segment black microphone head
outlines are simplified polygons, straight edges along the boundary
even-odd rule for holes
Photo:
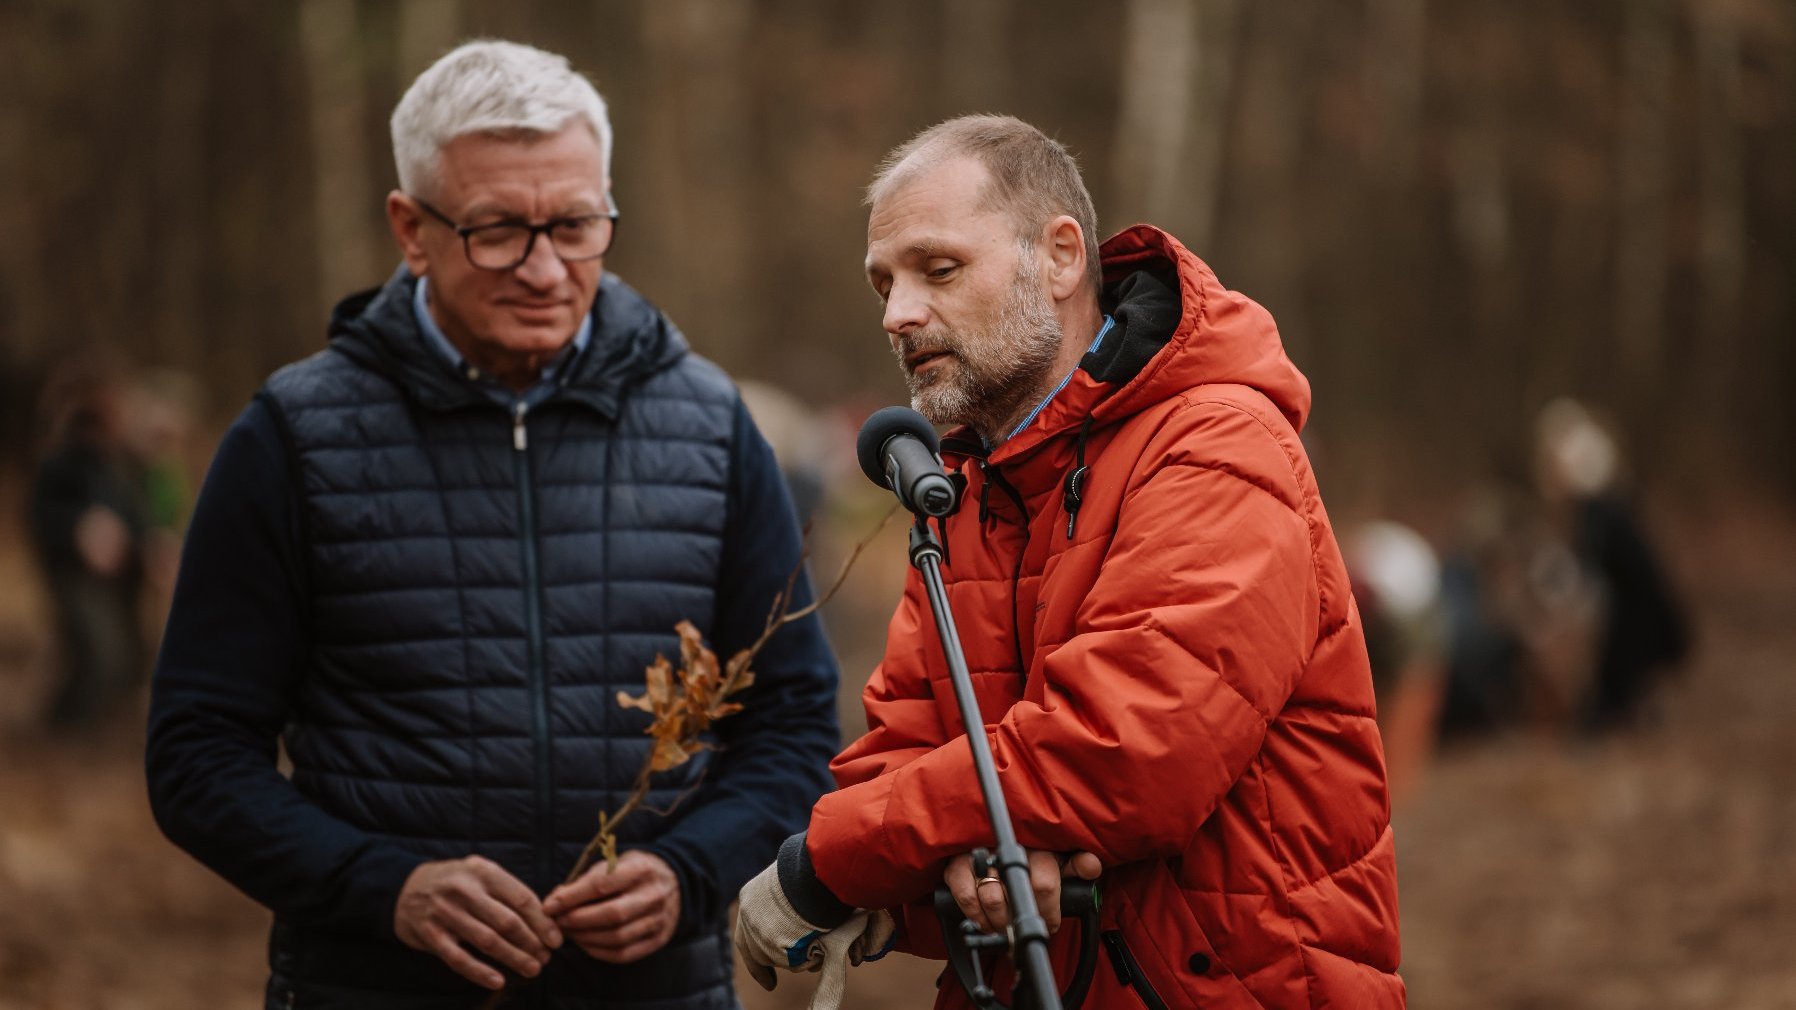
[[[939,451],[939,438],[933,426],[917,411],[904,406],[891,406],[877,411],[869,417],[860,430],[857,440],[857,456],[863,471],[872,482],[883,488],[888,487],[882,450],[891,437],[901,434],[910,434],[922,441],[933,454]]]

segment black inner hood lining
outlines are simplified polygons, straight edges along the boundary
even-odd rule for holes
[[[1181,314],[1177,269],[1170,263],[1157,263],[1133,272],[1103,292],[1103,310],[1114,319],[1113,329],[1098,350],[1084,356],[1079,366],[1100,381],[1120,385],[1130,381],[1167,344],[1176,330]]]

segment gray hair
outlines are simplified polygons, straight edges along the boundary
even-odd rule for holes
[[[1044,226],[1057,215],[1071,216],[1082,229],[1087,260],[1086,281],[1093,290],[1101,289],[1102,279],[1095,207],[1073,157],[1063,145],[1016,117],[984,114],[963,116],[932,126],[891,151],[879,165],[863,201],[870,207],[923,171],[955,156],[976,159],[988,170],[989,179],[982,194],[982,206],[1008,213],[1016,227],[1018,240],[1027,248],[1037,241]]]
[[[465,43],[440,58],[414,81],[396,107],[389,122],[400,189],[411,194],[430,189],[436,182],[437,161],[443,147],[459,136],[476,133],[554,134],[576,121],[585,122],[601,145],[606,182],[611,178],[612,130],[605,101],[585,77],[574,71],[565,57],[521,44],[497,40],[478,40]]]

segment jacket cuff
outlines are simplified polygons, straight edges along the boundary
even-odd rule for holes
[[[781,888],[794,911],[811,925],[824,929],[833,929],[849,919],[857,909],[839,898],[818,878],[805,842],[806,832],[798,832],[782,843],[777,859],[778,875]]]
[[[428,858],[390,845],[381,845],[372,849],[361,858],[354,874],[359,883],[346,896],[340,915],[355,929],[383,939],[397,941],[395,922],[397,900],[412,872]]]

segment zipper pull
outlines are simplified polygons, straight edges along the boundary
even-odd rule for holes
[[[521,452],[527,450],[527,436],[525,424],[525,417],[528,407],[524,402],[519,402],[515,405],[513,414],[512,441],[515,450]]]

